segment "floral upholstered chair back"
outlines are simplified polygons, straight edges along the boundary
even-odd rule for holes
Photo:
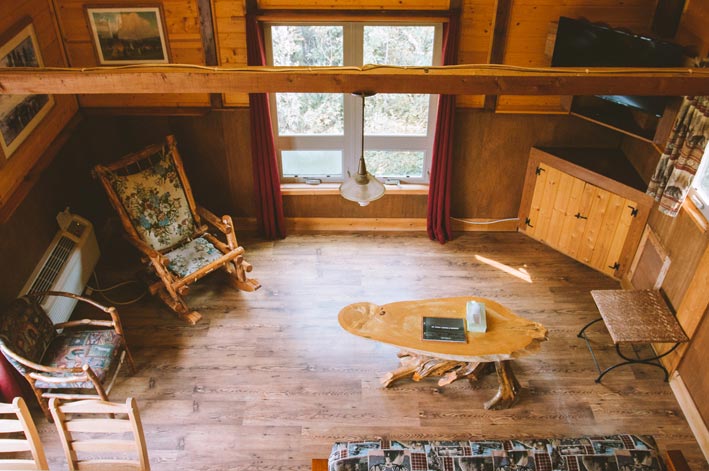
[[[109,180],[126,213],[139,237],[153,249],[160,251],[177,245],[195,233],[195,222],[189,206],[185,190],[174,160],[172,146],[166,145],[155,153],[126,167],[127,174],[109,173]]]
[[[40,305],[26,297],[22,297],[14,300],[7,308],[0,313],[0,340],[3,350],[7,349],[19,356],[34,363],[40,363],[45,352],[57,335],[56,331],[52,322]],[[5,355],[9,362],[24,375],[25,367],[9,356]]]

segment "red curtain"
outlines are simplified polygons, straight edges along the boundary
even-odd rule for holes
[[[251,93],[249,97],[251,128],[251,139],[254,183],[257,206],[257,218],[260,231],[265,238],[270,239],[284,238],[286,234],[279,175],[273,131],[271,125],[271,119],[268,95],[264,93]],[[247,53],[248,66],[262,66],[266,64],[264,43],[262,30],[255,16],[247,13],[246,25]]]
[[[430,238],[443,243],[451,239],[450,218],[450,192],[453,156],[453,137],[456,95],[440,95],[439,102],[433,149],[427,213],[427,231]],[[459,37],[459,14],[454,14],[444,26],[443,51],[443,65],[453,65],[457,63]]]

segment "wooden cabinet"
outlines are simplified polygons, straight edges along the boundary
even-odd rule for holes
[[[645,185],[620,151],[608,149],[543,149],[533,148],[530,155],[519,216],[520,220],[519,230],[575,259],[615,278],[620,278],[628,269],[652,206],[652,199],[639,189]]]

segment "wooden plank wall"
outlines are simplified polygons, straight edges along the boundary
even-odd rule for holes
[[[13,154],[7,160],[0,149],[0,207],[4,206],[14,193],[22,185],[24,180],[49,146],[75,114],[78,108],[76,100],[73,96],[54,96],[55,104],[34,130]],[[63,67],[67,65],[52,11],[52,7],[48,0],[19,0],[14,2],[6,2],[3,8],[3,13],[0,17],[0,34],[10,29],[27,18],[31,18],[37,37],[42,58],[45,66]]]
[[[570,0],[561,2],[534,0],[513,0],[503,64],[531,67],[549,67],[552,59],[544,54],[550,24],[562,16],[577,18],[585,18],[593,22],[602,22],[614,27],[624,27],[635,33],[644,34],[648,33],[655,10],[656,0]],[[558,96],[507,96],[498,97],[497,112],[520,113],[566,113]]]
[[[696,52],[698,56],[704,58],[709,56],[709,34],[707,34],[707,24],[709,24],[709,3],[703,0],[686,0],[685,9],[681,18],[677,33],[674,39],[679,43],[685,45],[696,45]]]
[[[171,63],[178,63],[204,65],[205,61],[200,28],[199,12],[196,0],[162,0],[149,5],[159,4],[163,7],[167,40],[170,49]],[[90,67],[99,66],[85,10],[86,5],[95,6],[104,5],[108,7],[119,5],[116,1],[70,0],[51,0],[55,3],[60,27],[71,67]],[[174,107],[202,107],[210,105],[209,94],[165,94],[143,95],[79,95],[79,103],[83,107],[136,108]],[[148,6],[144,1],[128,0],[120,2],[120,6]]]

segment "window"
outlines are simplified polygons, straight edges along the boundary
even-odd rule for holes
[[[705,218],[709,221],[709,145],[707,145],[697,172],[692,181],[691,187],[688,195],[690,199],[703,214]]]
[[[314,93],[275,93],[271,101],[276,148],[279,154],[282,182],[296,182],[312,179],[335,182],[344,180],[349,173],[355,173],[361,149],[361,98],[348,94]],[[349,66],[367,64],[426,66],[440,63],[441,24],[388,24],[374,23],[280,24],[272,23],[266,27],[267,43],[271,45],[269,63],[276,66]],[[438,96],[423,94],[379,94],[366,98],[365,117],[365,154],[368,170],[380,178],[391,178],[413,183],[428,183]]]

